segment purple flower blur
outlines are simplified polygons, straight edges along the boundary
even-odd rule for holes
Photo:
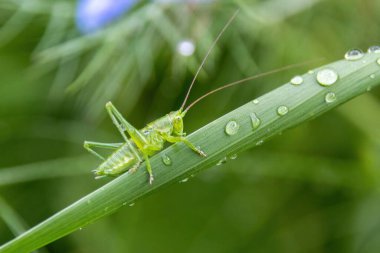
[[[136,4],[139,0],[79,0],[77,5],[76,12],[76,23],[78,28],[81,32],[86,34],[91,33],[97,31],[101,29],[110,23],[116,20]]]

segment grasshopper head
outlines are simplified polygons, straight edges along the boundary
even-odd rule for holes
[[[178,110],[170,113],[170,117],[172,121],[173,129],[173,134],[178,136],[182,136],[183,134],[183,127],[184,129],[183,123],[183,119],[184,115],[182,111],[180,110]]]

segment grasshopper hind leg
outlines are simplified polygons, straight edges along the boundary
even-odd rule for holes
[[[147,144],[144,136],[141,135],[139,131],[130,124],[113,105],[110,101],[106,105],[107,112],[108,112],[113,122],[116,126],[123,137],[128,144],[131,150],[136,156],[139,160],[140,164],[142,160],[138,154],[137,148],[133,147],[129,140],[126,136],[125,131],[129,134],[134,142],[138,147],[138,144],[143,145]],[[146,167],[149,175],[149,182],[151,185],[154,179],[150,162],[148,156],[149,155],[143,152],[145,151],[138,149],[142,153],[143,159],[146,163]]]
[[[112,149],[114,150],[120,147],[124,143],[104,143],[88,141],[85,141],[83,145],[85,149],[89,151],[92,154],[96,156],[102,160],[105,160],[105,158],[94,150],[93,148],[97,148]]]

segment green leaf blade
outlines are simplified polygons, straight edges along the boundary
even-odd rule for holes
[[[200,147],[209,155],[205,158],[200,157],[181,143],[173,145],[151,158],[151,163],[154,170],[155,178],[153,185],[147,183],[148,178],[144,163],[135,174],[126,173],[93,192],[1,247],[0,252],[30,252],[116,211],[121,207],[126,206],[162,187],[178,181],[216,164],[223,157],[240,152],[246,149],[259,144],[289,128],[311,119],[365,92],[370,88],[380,84],[380,67],[377,62],[380,54],[371,53],[356,61],[338,61],[322,67],[302,76],[304,80],[302,84],[295,86],[288,83],[258,98],[258,103],[250,102],[228,113],[205,126],[188,136],[189,140]],[[334,69],[339,75],[338,81],[329,87],[321,86],[316,80],[316,74],[323,68]],[[232,120],[236,121],[239,125],[239,129],[235,135],[226,135],[225,130],[226,124]],[[253,128],[250,116],[254,112],[262,122],[258,128]],[[336,101],[326,104],[325,97],[328,92],[336,93]],[[284,115],[280,116],[277,111],[279,106],[286,106],[289,111]],[[172,159],[171,165],[165,165],[160,157],[164,154]]]

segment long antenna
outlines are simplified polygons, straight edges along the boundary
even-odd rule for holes
[[[197,71],[192,81],[188,90],[185,98],[180,108],[181,111],[184,107],[187,101],[190,94],[192,88],[197,78],[207,59],[210,54],[215,46],[222,35],[238,14],[239,10],[238,9],[228,21],[222,29],[215,40],[214,41],[211,46],[208,50]]]
[[[214,93],[225,89],[236,85],[244,83],[248,81],[256,79],[276,73],[284,71],[290,69],[298,67],[315,62],[320,60],[322,59],[318,59],[316,60],[306,61],[306,62],[294,64],[289,65],[262,73],[249,77],[230,83],[226,84],[207,93],[203,95],[190,104],[183,112],[183,114],[186,114],[188,110],[200,101],[207,97],[208,96]]]

